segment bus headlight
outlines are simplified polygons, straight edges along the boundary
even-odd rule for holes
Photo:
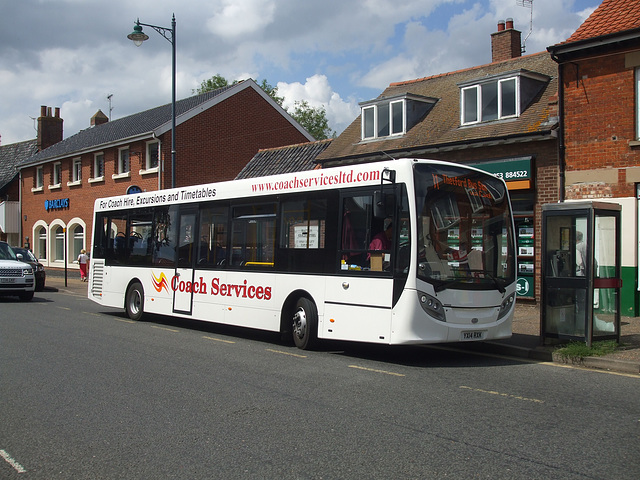
[[[497,318],[498,320],[505,316],[511,309],[514,304],[515,300],[515,293],[514,293],[510,295],[501,303],[500,310]]]
[[[434,297],[423,292],[417,291],[419,302],[425,312],[436,319],[444,322],[446,319],[445,315],[444,308],[441,302]]]

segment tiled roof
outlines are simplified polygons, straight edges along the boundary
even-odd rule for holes
[[[40,163],[49,159],[70,155],[103,145],[113,144],[125,139],[140,135],[149,134],[160,127],[171,122],[171,103],[115,120],[83,130],[39,152],[26,160],[22,166]],[[206,102],[243,83],[244,82],[180,100],[176,102],[176,123],[180,124],[180,116],[186,114],[199,107]]]
[[[329,139],[312,142],[282,147],[260,150],[238,175],[236,179],[254,178],[263,176],[311,170],[317,168],[315,161],[316,157],[326,149],[331,143],[333,139]]]
[[[428,148],[438,148],[497,139],[510,139],[532,135],[547,135],[557,126],[550,107],[557,92],[557,65],[547,52],[543,52],[486,65],[409,81],[390,84],[379,98],[399,96],[406,94],[414,94],[439,99],[433,108],[404,135],[400,137],[363,142],[361,140],[361,119],[359,115],[317,160],[322,163],[331,160],[363,159],[379,156],[381,151],[389,155],[399,151],[410,156],[412,150]],[[492,76],[521,70],[538,73],[551,79],[518,118],[484,123],[467,126],[460,126],[460,83],[479,81],[488,76]]]
[[[630,30],[640,28],[640,0],[604,0],[600,5],[587,19],[563,44],[586,40],[601,36],[619,33]]]
[[[37,152],[37,139],[1,146],[0,147],[0,191],[4,188],[15,178],[18,173],[17,166],[33,155]]]

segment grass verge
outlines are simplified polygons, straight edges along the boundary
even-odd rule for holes
[[[616,351],[620,345],[614,340],[593,342],[591,347],[589,347],[583,342],[571,342],[560,348],[556,349],[554,353],[566,360],[577,361],[581,360],[586,357],[595,356],[603,356]]]

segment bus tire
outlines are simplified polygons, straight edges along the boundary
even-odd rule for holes
[[[305,297],[301,297],[296,301],[292,319],[292,334],[295,345],[302,350],[306,350],[312,348],[316,342],[317,338],[318,318],[317,310],[315,304],[309,299]]]
[[[144,310],[144,293],[142,285],[138,282],[135,282],[128,288],[125,300],[125,309],[128,316],[131,320],[137,321],[142,318]]]

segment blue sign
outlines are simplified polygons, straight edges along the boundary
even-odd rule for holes
[[[44,201],[45,209],[46,211],[61,209],[65,208],[69,208],[70,201],[68,197],[64,199],[46,200]]]
[[[126,194],[133,194],[142,193],[142,189],[139,186],[135,185],[130,185],[127,189]]]

